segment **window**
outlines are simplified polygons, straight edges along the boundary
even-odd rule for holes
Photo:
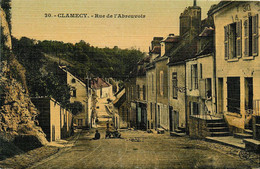
[[[241,57],[241,53],[242,45],[241,41],[242,33],[242,22],[241,20],[237,22],[235,22],[224,27],[224,36],[225,54],[225,59],[232,59],[236,58]]]
[[[129,110],[127,108],[127,119],[126,119],[128,123],[129,119]]]
[[[134,90],[132,86],[131,89],[131,100],[134,99]]]
[[[244,22],[244,29],[245,27],[244,34],[244,56],[246,57],[253,56],[257,56],[258,54],[258,15],[254,15],[256,16],[249,16]]]
[[[122,120],[125,121],[125,110],[123,106],[122,109]]]
[[[150,103],[150,108],[151,118],[152,120],[153,108],[152,103]]]
[[[199,104],[195,102],[190,102],[190,106],[191,110],[190,109],[191,115],[199,115]]]
[[[172,75],[172,95],[174,99],[177,99],[178,95],[178,91],[177,80],[177,72],[173,72]]]
[[[127,87],[127,97],[129,101],[130,99],[130,89],[131,88]]]
[[[227,108],[228,112],[240,113],[240,78],[238,77],[228,77],[227,80]]]
[[[76,83],[76,81],[74,77],[71,81],[72,83]]]
[[[206,95],[207,99],[211,99],[212,97],[212,87],[211,78],[207,78],[206,81]]]
[[[194,89],[198,89],[198,73],[197,64],[193,64],[195,65],[191,65],[191,88]]]
[[[78,126],[82,126],[83,124],[83,119],[78,119]]]
[[[245,78],[245,110],[247,110],[252,111],[253,107],[253,79],[252,77],[249,77]]]
[[[76,89],[75,88],[71,88],[71,95],[72,97],[76,97]]]
[[[163,71],[160,71],[160,84],[159,82],[160,86],[160,95],[163,95],[163,87],[164,83],[163,78]]]
[[[203,73],[202,64],[200,62],[200,76],[201,80],[203,77]]]
[[[152,85],[152,91],[154,94],[154,74],[152,74],[152,83],[151,81]]]
[[[146,100],[146,88],[144,84],[143,87],[143,100]]]
[[[140,87],[141,86],[137,85],[137,96],[139,100],[140,98]]]

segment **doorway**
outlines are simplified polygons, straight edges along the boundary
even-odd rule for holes
[[[173,131],[174,130],[173,125],[174,124],[173,119],[173,108],[171,105],[169,108],[169,115],[170,127],[170,131]]]
[[[174,130],[178,129],[179,125],[179,112],[177,111],[173,111],[173,115],[174,125]]]
[[[222,115],[223,111],[223,78],[218,78],[218,113],[221,113]]]

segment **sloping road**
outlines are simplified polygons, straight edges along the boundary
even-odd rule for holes
[[[127,130],[121,131],[123,139],[105,139],[105,129],[101,129],[101,140],[91,140],[94,136],[94,130],[89,132],[83,131],[78,137],[71,141],[75,144],[72,147],[63,149],[58,153],[38,163],[30,168],[43,168],[41,169],[50,168],[128,168],[185,168],[183,169],[192,168],[250,168],[253,166],[258,166],[255,164],[251,164],[240,159],[235,155],[231,155],[210,149],[205,142],[198,140],[192,140],[187,137],[182,138],[176,137],[171,137],[167,134],[160,135],[151,133],[151,135],[142,131],[133,131]]]

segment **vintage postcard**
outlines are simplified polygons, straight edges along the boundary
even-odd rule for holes
[[[260,45],[259,39],[260,27],[260,1],[190,0],[37,0],[0,0],[1,31],[0,72],[0,168],[56,168],[102,168],[106,169],[115,168],[161,169],[168,168],[260,168]]]

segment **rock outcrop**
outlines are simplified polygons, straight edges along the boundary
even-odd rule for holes
[[[0,113],[0,132],[8,139],[12,140],[16,137],[20,135],[32,135],[38,138],[39,142],[40,142],[44,145],[48,143],[45,137],[45,135],[41,128],[37,126],[38,120],[37,122],[36,118],[39,113],[31,101],[29,96],[23,87],[20,82],[10,76],[10,68],[4,60],[1,64],[0,81],[1,96],[0,98],[1,102]]]
[[[20,148],[10,147],[10,145],[17,146],[21,148],[19,149],[25,150],[31,149],[48,143],[42,130],[38,125],[36,118],[39,113],[31,101],[28,92],[26,83],[25,70],[23,66],[18,62],[15,56],[12,52],[12,47],[10,31],[6,20],[6,16],[4,11],[1,7],[0,9],[1,25],[3,36],[5,36],[5,40],[4,44],[9,52],[7,52],[7,60],[0,62],[0,145],[1,143],[0,152],[0,157],[5,155],[10,156],[11,154],[16,155],[14,153],[19,151],[13,151],[9,154],[2,151],[7,150],[15,150]],[[28,144],[28,149],[26,147]]]

